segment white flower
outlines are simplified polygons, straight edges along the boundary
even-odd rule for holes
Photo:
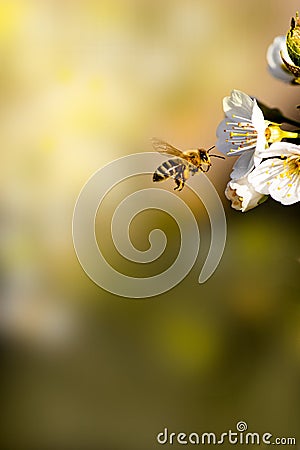
[[[266,129],[270,123],[264,120],[264,116],[255,99],[251,99],[248,95],[238,90],[233,90],[230,96],[223,98],[223,107],[226,117],[219,125],[217,129],[217,134],[218,140],[216,145],[221,152],[230,156],[234,156],[239,155],[249,150],[255,151],[257,148],[264,149],[267,144],[267,140],[265,134]]]
[[[268,48],[266,58],[267,56],[267,61],[269,70],[272,75],[276,78],[288,83],[292,82],[295,76],[290,72],[288,70],[284,64],[281,55],[282,54],[284,58],[289,64],[294,65],[288,54],[286,44],[286,36],[282,35],[275,38],[273,42]]]
[[[257,192],[249,181],[247,176],[246,176],[237,180],[231,180],[227,185],[225,192],[225,194],[228,200],[231,200],[231,206],[235,209],[240,211],[245,212],[259,205],[266,197],[265,195]]]
[[[300,146],[290,143],[285,142],[281,143],[278,142],[271,145],[269,149],[260,155],[267,158],[248,175],[248,179],[256,191],[262,194],[268,194],[275,200],[280,202],[284,205],[290,205],[300,201]]]
[[[235,209],[244,212],[257,206],[261,203],[266,196],[263,194],[257,192],[249,181],[248,176],[254,168],[254,157],[253,152],[248,151],[241,155],[234,164],[232,172],[230,176],[232,180],[227,185],[225,192],[225,196],[231,201],[231,206]]]
[[[226,117],[219,125],[216,132],[218,140],[216,145],[221,152],[230,156],[242,155],[248,153],[249,160],[253,156],[253,163],[252,168],[260,163],[262,159],[261,155],[268,147],[269,143],[278,142],[285,138],[298,138],[298,133],[281,130],[279,125],[264,119],[263,114],[256,101],[241,91],[237,90],[233,90],[230,96],[223,98],[223,107]]]

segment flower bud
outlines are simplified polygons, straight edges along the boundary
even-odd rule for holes
[[[300,19],[297,11],[296,16],[296,18],[292,17],[291,21],[291,25],[290,29],[287,34],[286,41],[286,42],[288,53],[291,59],[296,66],[300,67]]]

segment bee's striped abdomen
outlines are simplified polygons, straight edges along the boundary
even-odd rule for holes
[[[176,176],[178,172],[178,168],[179,164],[182,164],[182,161],[178,161],[177,159],[171,159],[166,161],[158,167],[153,175],[153,181],[162,181],[168,178]]]

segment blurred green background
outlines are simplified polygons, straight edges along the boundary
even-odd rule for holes
[[[233,160],[216,160],[208,175],[218,191],[227,213],[228,237],[223,258],[216,273],[201,287],[197,281],[209,244],[209,221],[202,206],[186,188],[180,196],[194,209],[201,233],[201,251],[197,262],[188,277],[177,287],[159,297],[143,300],[123,299],[101,290],[85,275],[78,262],[72,245],[71,224],[74,205],[80,190],[89,177],[103,165],[119,157],[139,151],[150,151],[149,137],[158,136],[181,148],[208,147],[214,144],[216,127],[223,116],[221,99],[235,88],[255,96],[268,105],[281,108],[285,115],[300,120],[295,106],[300,103],[299,87],[285,85],[269,76],[265,57],[267,48],[275,36],[286,33],[292,16],[300,6],[298,1],[176,0],[104,0],[100,1],[68,0],[0,1],[0,122],[2,147],[0,187],[1,365],[1,448],[132,450],[157,448],[156,435],[166,427],[171,431],[221,432],[233,429],[239,420],[247,421],[250,431],[269,432],[276,436],[291,436],[299,439],[300,401],[299,206],[285,207],[270,200],[256,209],[244,214],[232,210],[224,194]],[[159,225],[166,230],[170,241],[165,257],[149,270],[159,272],[173,260],[179,245],[178,231],[172,220],[161,213],[148,211],[136,219],[131,228],[132,241],[141,249],[147,248],[148,232]],[[142,186],[152,186],[150,177],[138,178],[107,198],[107,210],[98,214],[97,231],[105,252],[121,270],[141,276],[146,269],[120,260],[114,253],[108,235],[112,211],[124,193]],[[170,182],[161,188],[174,189]]]

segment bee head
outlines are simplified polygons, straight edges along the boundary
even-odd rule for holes
[[[200,161],[200,167],[203,172],[207,172],[210,169],[211,165],[211,161],[210,156],[221,158],[223,158],[223,157],[216,155],[209,155],[210,150],[211,150],[216,146],[213,146],[207,150],[203,149],[198,149]],[[202,163],[205,166],[203,167],[202,168]]]
[[[186,153],[187,158],[190,163],[191,163],[195,166],[201,169],[201,171],[206,172],[210,169],[211,165],[211,157],[215,157],[224,159],[224,157],[222,156],[211,154],[213,155],[209,155],[210,150],[211,150],[215,147],[213,146],[207,150],[203,149],[204,148],[199,148],[196,150],[191,150],[187,152]]]
[[[199,155],[200,160],[202,164],[207,164],[209,167],[211,164],[210,158],[208,152],[209,151],[207,151],[203,149],[198,149]]]

